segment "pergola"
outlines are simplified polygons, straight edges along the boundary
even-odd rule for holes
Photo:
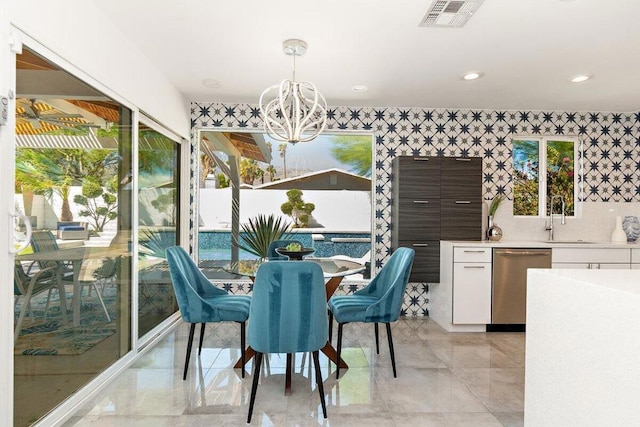
[[[200,131],[200,145],[204,154],[214,161],[217,166],[230,178],[232,191],[231,236],[234,241],[238,240],[240,225],[240,166],[240,158],[250,159],[266,163],[270,163],[272,159],[271,154],[262,134],[255,134],[231,132]],[[239,257],[239,248],[233,244],[231,256],[232,261],[237,261]],[[215,152],[225,153],[228,157],[228,162],[224,162]]]

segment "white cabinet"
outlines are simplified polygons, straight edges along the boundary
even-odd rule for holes
[[[492,252],[490,248],[465,247],[455,247],[454,252],[453,273],[452,324],[480,324],[485,325],[491,323],[491,315],[492,265],[491,260]]]
[[[631,249],[631,269],[640,269],[640,249]]]
[[[629,269],[631,266],[631,250],[628,248],[560,248],[554,247],[552,251],[552,268],[573,269]]]

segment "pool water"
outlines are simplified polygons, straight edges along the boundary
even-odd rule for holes
[[[336,255],[344,255],[356,258],[360,258],[371,250],[370,234],[356,233],[343,233],[325,232],[320,234],[325,238],[320,240],[313,237],[310,232],[296,232],[287,238],[298,240],[305,247],[311,247],[315,249],[314,256],[321,257],[330,257]],[[200,231],[198,236],[199,240],[199,260],[231,260],[231,235],[230,231],[217,231]],[[254,259],[258,257],[241,249],[239,256],[240,260]]]
[[[231,260],[231,248],[200,248],[199,251],[199,259],[204,260],[204,259],[211,260]],[[241,250],[239,253],[239,259],[243,260],[254,259],[259,258],[255,255],[242,250]]]

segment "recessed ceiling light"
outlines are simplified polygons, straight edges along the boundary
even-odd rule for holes
[[[483,73],[473,71],[475,72],[468,72],[463,75],[462,74],[462,79],[465,80],[469,81],[478,79],[482,77],[483,75]]]
[[[361,84],[357,84],[352,87],[352,90],[355,92],[366,92],[368,89],[369,88],[365,85]]]
[[[580,74],[572,77],[571,77],[570,81],[573,83],[578,83],[586,81],[594,77],[593,76],[592,74]]]
[[[204,79],[202,82],[203,85],[207,87],[216,89],[221,87],[221,83],[217,80],[213,79]]]

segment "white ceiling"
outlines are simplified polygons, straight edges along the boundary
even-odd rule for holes
[[[453,108],[590,110],[634,112],[640,110],[640,0],[486,0],[463,29],[417,27],[433,0],[243,0],[229,1],[173,0],[93,0],[126,35],[190,101],[244,102],[256,104],[264,88],[291,76],[292,58],[282,53],[282,41],[289,38],[301,38],[309,43],[307,54],[297,60],[297,80],[308,80],[314,83],[332,106],[379,106]],[[596,77],[584,83],[572,84],[568,78],[579,73],[591,73]],[[476,81],[464,81],[459,77],[469,70],[483,71],[484,77]],[[205,78],[220,81],[220,87],[214,90],[201,84]],[[357,84],[368,85],[369,91],[355,94],[351,88]]]

